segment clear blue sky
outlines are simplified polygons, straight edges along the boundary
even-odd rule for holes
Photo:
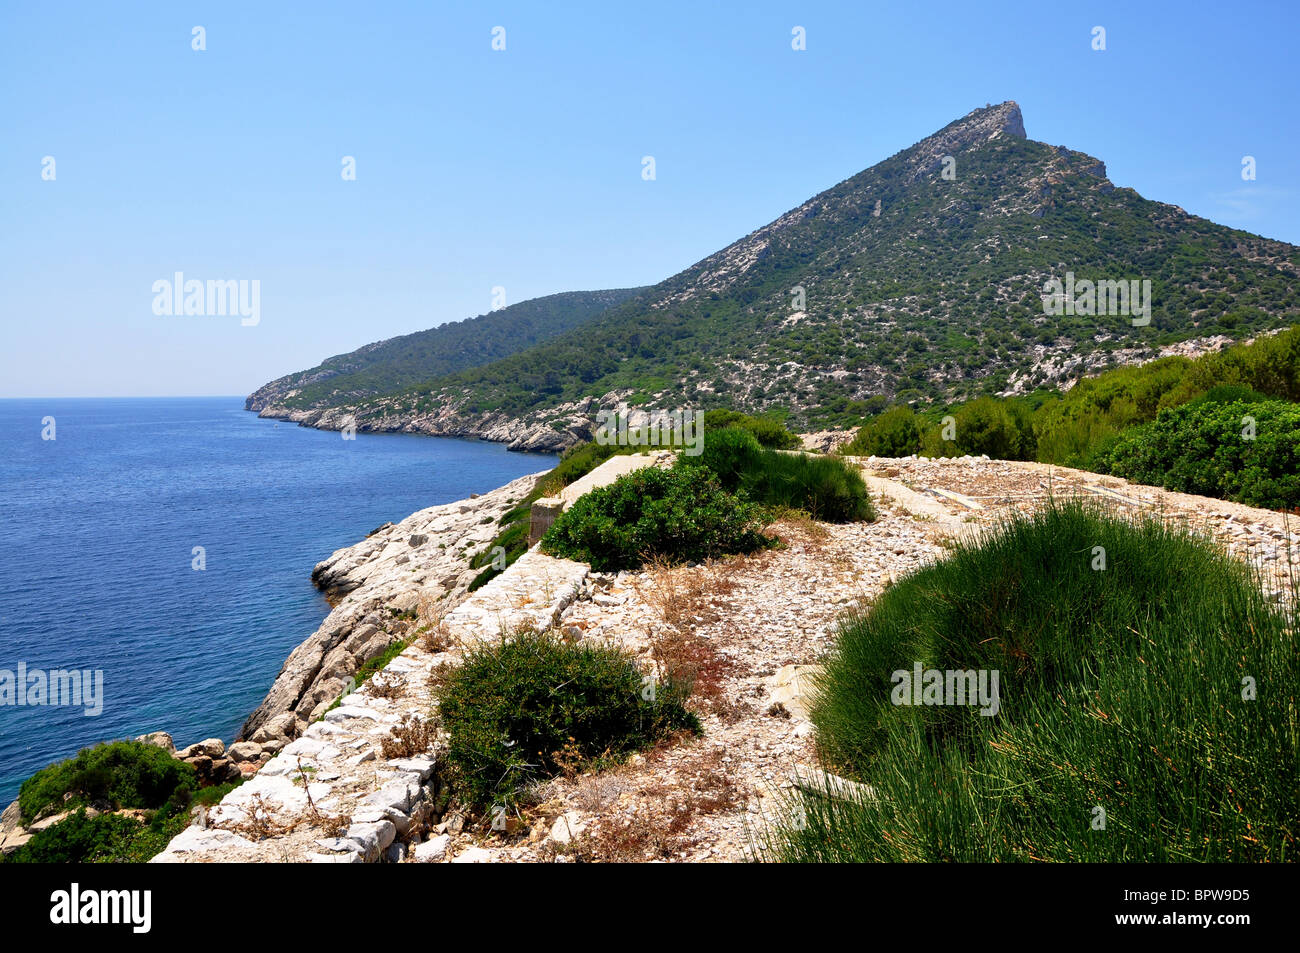
[[[1254,3],[733,3],[556,3],[5,3],[0,15],[0,396],[237,394],[365,343],[485,312],[498,284],[510,303],[558,291],[648,284],[662,279],[986,102],[1019,101],[1030,137],[1102,157],[1114,182],[1228,225],[1300,244],[1300,77],[1295,52],[1300,6],[1292,0]],[[180,270],[189,278],[260,280],[261,322],[244,328],[236,317],[158,317],[153,312],[153,283]],[[1256,156],[1258,180],[1241,180],[1241,157]],[[1107,28],[1107,51],[1090,49],[1093,26]],[[790,49],[795,25],[807,28],[807,51]],[[356,182],[340,178],[344,155],[356,157]],[[506,51],[491,50],[492,27],[506,27]],[[657,180],[641,179],[643,155],[656,158]],[[190,49],[195,24],[206,29],[206,51]],[[44,156],[55,157],[55,181],[40,178]]]

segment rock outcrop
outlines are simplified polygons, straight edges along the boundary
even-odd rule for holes
[[[801,435],[802,449],[813,452],[828,453],[838,449],[852,440],[857,431],[850,429],[843,430],[828,430],[818,431]]]
[[[377,692],[374,678],[348,697],[344,703],[310,725],[252,777],[180,834],[151,862],[301,862],[324,863],[434,862],[446,859],[451,832],[462,832],[464,816],[448,806],[449,794],[440,775],[446,740],[432,727],[416,736],[403,731],[404,725],[424,724],[432,705],[431,673],[437,666],[455,663],[457,650],[433,652],[424,643],[412,643],[385,668],[386,691]],[[575,600],[591,596],[587,565],[541,554],[534,549],[446,615],[444,622],[450,645],[460,647],[495,638],[520,626],[551,627]],[[484,860],[485,851],[465,845],[452,862]]]
[[[499,518],[531,491],[540,473],[520,478],[487,494],[419,511],[397,524],[387,524],[359,543],[339,550],[313,568],[312,579],[336,604],[318,630],[292,651],[261,705],[248,718],[231,750],[235,763],[259,764],[315,721],[349,686],[349,681],[362,664],[386,651],[395,641],[409,639],[416,631],[422,602],[427,612],[447,612],[463,598],[476,573],[468,562],[497,535]],[[261,747],[258,753],[244,743]]]

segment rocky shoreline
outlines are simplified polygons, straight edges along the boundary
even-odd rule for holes
[[[533,551],[469,598],[470,558],[493,538],[499,518],[533,488],[537,473],[485,494],[418,512],[317,564],[312,580],[338,602],[323,624],[290,655],[266,698],[230,746],[212,738],[178,751],[164,732],[142,737],[194,765],[209,783],[249,777],[207,820],[187,830],[158,860],[446,861],[631,860],[744,860],[762,853],[754,835],[793,781],[816,770],[801,685],[830,646],[839,614],[878,595],[893,580],[941,556],[955,539],[990,528],[1012,511],[1031,512],[1051,498],[1082,497],[1135,513],[1150,513],[1208,534],[1258,568],[1265,593],[1279,603],[1292,597],[1291,580],[1300,569],[1300,535],[1285,514],[1167,491],[1061,467],[975,458],[857,458],[881,514],[872,524],[779,523],[782,549],[701,566],[604,575]],[[503,836],[471,826],[446,804],[437,751],[415,758],[390,756],[385,749],[402,718],[428,713],[430,667],[455,656],[457,645],[471,644],[522,621],[561,629],[567,638],[617,645],[652,666],[667,645],[686,646],[717,677],[701,699],[704,740],[634,758],[616,771],[551,781],[526,836]],[[384,685],[347,694],[358,667],[390,650],[395,642],[406,646],[385,668]],[[21,829],[14,804],[0,817],[0,845],[10,850],[59,818],[52,814]],[[424,637],[430,618],[446,633],[445,645]],[[259,811],[270,804],[276,832],[262,831]],[[333,818],[350,824],[330,834]],[[756,616],[752,605],[778,607]]]
[[[397,524],[385,524],[359,543],[339,550],[313,568],[311,581],[329,597],[334,608],[316,631],[292,651],[266,696],[241,729],[236,741],[262,745],[293,740],[350,688],[353,677],[365,663],[413,637],[422,605],[427,614],[448,611],[463,600],[477,572],[468,562],[497,535],[500,518],[531,491],[541,472],[521,477],[491,492],[418,511]]]
[[[245,409],[265,418],[279,420],[317,429],[339,431],[352,425],[361,433],[395,433],[482,440],[506,444],[508,450],[520,452],[558,453],[591,439],[594,432],[594,399],[555,408],[549,422],[531,421],[503,414],[465,415],[453,411],[413,415],[395,412],[358,412],[352,408],[326,408],[298,409],[267,401],[255,394],[246,399]]]

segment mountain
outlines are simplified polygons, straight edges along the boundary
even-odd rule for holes
[[[1062,383],[1107,366],[1149,359],[1175,342],[1194,352],[1196,339],[1243,337],[1300,320],[1300,248],[1210,222],[1110,183],[1103,162],[1084,153],[1027,139],[1018,104],[1010,102],[975,110],[913,146],[823,192],[715,254],[565,332],[498,360],[431,374],[417,385],[311,403],[299,395],[262,410],[316,426],[337,427],[344,415],[354,415],[360,429],[403,430],[504,440],[519,450],[565,446],[589,435],[594,411],[618,403],[788,411],[794,423],[807,426],[861,417],[871,399],[955,399]],[[1045,313],[1044,284],[1068,276],[1093,281],[1150,280],[1150,323],[1135,327],[1130,317]]]
[[[267,408],[324,408],[407,390],[432,379],[499,360],[528,347],[553,338],[580,325],[641,290],[631,289],[560,293],[515,304],[479,316],[370,344],[346,354],[331,357],[312,369],[291,374],[264,385],[246,399],[246,409],[260,412]]]

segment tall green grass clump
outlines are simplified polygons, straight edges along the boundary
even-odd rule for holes
[[[794,449],[801,446],[801,441],[798,435],[787,429],[780,419],[769,416],[753,416],[734,410],[715,409],[706,412],[704,416],[704,433],[726,429],[742,429],[752,434],[761,446],[774,449]]]
[[[475,805],[514,803],[521,788],[572,767],[599,766],[653,745],[680,731],[699,733],[699,720],[682,706],[684,692],[667,683],[650,693],[634,660],[613,646],[565,643],[551,634],[524,630],[503,641],[471,651],[447,679],[439,693],[439,714],[448,735],[448,756],[460,793]]]
[[[836,457],[770,452],[764,455],[761,470],[745,483],[745,491],[769,506],[802,509],[815,519],[827,522],[840,523],[875,520],[877,515],[862,477],[855,467]]]
[[[677,465],[681,469],[704,468],[714,473],[724,489],[771,508],[788,508],[804,510],[815,519],[837,523],[874,520],[876,515],[865,484],[857,468],[838,457],[784,452],[763,448],[748,431],[733,428],[706,432],[701,453],[693,457],[682,454]]]
[[[705,468],[713,473],[724,490],[729,493],[737,493],[745,483],[748,475],[755,473],[762,467],[765,456],[763,448],[755,436],[747,430],[736,428],[724,428],[711,431],[706,429],[698,456],[690,456],[683,453],[679,458],[678,465],[683,467],[696,466]]]
[[[821,758],[830,771],[870,785],[875,796],[838,799],[812,793],[803,799],[798,822],[783,824],[771,836],[776,855],[790,861],[1282,861],[1294,859],[1300,834],[1300,625],[1261,593],[1251,570],[1203,538],[1152,519],[1134,523],[1077,502],[1051,503],[1033,516],[1014,518],[983,539],[959,544],[949,558],[913,574],[886,591],[870,609],[846,619],[818,685],[811,715]],[[918,662],[923,670],[999,672],[997,714],[988,716],[972,705],[895,705],[896,672],[912,672]]]

